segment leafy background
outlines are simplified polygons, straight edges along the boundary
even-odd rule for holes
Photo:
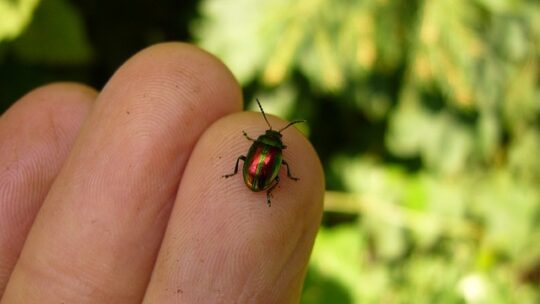
[[[2,110],[33,87],[55,80],[77,80],[99,88],[122,62],[142,47],[164,40],[189,40],[216,54],[229,66],[243,86],[246,99],[262,98],[267,111],[288,118],[306,118],[309,122],[303,129],[318,151],[326,172],[327,187],[323,224],[315,244],[301,303],[540,303],[540,3],[530,0],[378,0],[348,1],[312,0],[218,0],[161,1],[157,4],[141,1],[0,0],[0,99]]]

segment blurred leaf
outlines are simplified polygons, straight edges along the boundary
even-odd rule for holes
[[[432,114],[418,105],[410,104],[399,108],[394,112],[391,122],[391,128],[387,138],[387,143],[394,153],[401,156],[408,156],[420,154],[425,161],[428,168],[447,174],[455,174],[465,169],[473,153],[473,138],[470,129],[452,117],[449,113],[443,112],[437,115]]]
[[[4,40],[12,39],[20,35],[29,23],[31,21],[34,10],[40,1],[38,0],[0,0],[0,43]]]
[[[477,128],[478,130],[478,149],[483,159],[489,161],[491,157],[496,154],[498,147],[499,147],[501,134],[500,127],[500,123],[498,119],[496,114],[487,111],[480,113],[480,116]]]
[[[528,129],[517,136],[511,146],[509,153],[509,166],[516,175],[535,181],[540,179],[540,162],[538,161],[538,157],[540,149],[540,133],[536,130],[532,129]]]
[[[285,81],[292,69],[298,68],[308,75],[313,84],[325,91],[334,91],[343,89],[346,83],[347,76],[356,78],[375,65],[377,58],[388,68],[395,68],[402,54],[396,50],[405,38],[399,35],[399,23],[390,20],[401,20],[401,16],[394,9],[400,6],[392,2],[377,1],[351,2],[334,2],[322,0],[310,1],[306,0],[298,1],[290,0],[251,2],[246,0],[230,1],[207,0],[202,7],[202,12],[205,18],[194,26],[201,45],[215,53],[230,67],[243,84],[260,71],[262,81],[268,85],[276,85]],[[385,15],[377,17],[376,21],[372,16],[378,9],[384,9],[395,18],[389,18]],[[375,37],[378,33],[389,38],[378,44]],[[375,31],[377,25],[385,30],[379,33]],[[238,12],[242,12],[242,18],[238,18]]]
[[[70,3],[64,0],[48,0],[42,2],[40,6],[36,10],[34,18],[25,33],[13,42],[11,46],[16,56],[22,61],[26,63],[34,63],[54,65],[72,65],[88,63],[92,55],[92,50],[85,33],[82,21],[77,11],[72,7]]]
[[[354,300],[354,294],[347,294],[343,289],[350,291],[360,282],[359,272],[360,266],[358,258],[361,249],[355,226],[343,226],[331,230],[321,229],[317,237],[313,251],[308,278],[303,293],[303,299],[302,303],[327,303],[337,293],[344,302],[339,303],[358,303]],[[323,280],[314,278],[310,281],[310,276],[315,276],[326,278]],[[326,291],[332,291],[331,296],[323,292]],[[339,298],[333,298],[334,301]]]
[[[333,278],[323,275],[312,266],[308,270],[304,284],[304,287],[302,295],[301,303],[310,304],[324,304],[333,302],[343,304],[353,303],[351,297],[347,288],[340,284]]]
[[[501,253],[511,256],[518,257],[528,250],[530,245],[537,246],[539,240],[534,240],[530,237],[535,235],[534,231],[538,229],[535,214],[535,210],[540,203],[540,195],[536,189],[516,179],[507,171],[501,171],[489,176],[490,180],[485,180],[475,187],[473,196],[476,202],[473,206],[472,210],[485,221],[485,229],[484,242]]]
[[[287,0],[271,1],[227,0],[218,1],[202,1],[201,11],[205,18],[194,24],[194,30],[201,39],[200,45],[218,55],[222,58],[242,84],[254,77],[255,73],[262,69],[262,61],[271,54],[273,50],[269,50],[269,44],[268,37],[274,37],[279,35],[280,28],[266,23],[271,21],[271,15],[279,12],[279,7]]]

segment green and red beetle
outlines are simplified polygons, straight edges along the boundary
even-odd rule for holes
[[[297,123],[305,122],[305,120],[297,120],[291,122],[278,131],[273,130],[258,99],[256,99],[258,105],[265,120],[269,127],[265,132],[256,139],[249,137],[245,131],[242,131],[245,137],[253,143],[248,151],[247,156],[242,155],[237,158],[235,168],[233,173],[222,176],[226,178],[236,175],[238,172],[238,165],[240,160],[244,161],[242,173],[245,184],[251,191],[255,192],[266,191],[267,201],[267,207],[271,206],[270,198],[271,192],[278,184],[280,179],[278,174],[282,164],[286,166],[287,172],[287,177],[297,182],[298,178],[292,176],[287,162],[282,157],[282,150],[286,148],[282,141],[282,136],[281,132],[291,126]]]

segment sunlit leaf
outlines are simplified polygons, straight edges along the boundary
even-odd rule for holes
[[[0,41],[14,38],[21,34],[31,20],[34,10],[40,1],[38,0],[20,0],[16,1],[10,0],[0,0]]]
[[[26,63],[55,64],[66,65],[88,63],[92,55],[92,49],[87,39],[82,20],[77,11],[72,7],[70,3],[63,0],[46,0],[37,9],[33,20],[24,34],[17,39],[12,43],[12,47],[16,56]]]

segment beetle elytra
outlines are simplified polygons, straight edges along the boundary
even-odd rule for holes
[[[279,171],[282,165],[285,165],[287,172],[287,177],[297,182],[298,178],[292,176],[288,163],[282,158],[282,150],[286,148],[282,141],[282,131],[295,124],[305,122],[305,120],[296,120],[291,122],[281,129],[277,131],[273,130],[258,99],[256,99],[257,103],[266,122],[269,127],[265,132],[256,139],[250,138],[245,131],[242,131],[244,136],[249,140],[253,142],[248,151],[247,156],[242,155],[237,158],[234,170],[232,174],[222,175],[226,178],[236,175],[238,171],[239,160],[244,161],[242,172],[243,178],[246,185],[251,191],[255,192],[266,191],[267,203],[267,207],[271,206],[270,198],[272,190],[279,184]]]

